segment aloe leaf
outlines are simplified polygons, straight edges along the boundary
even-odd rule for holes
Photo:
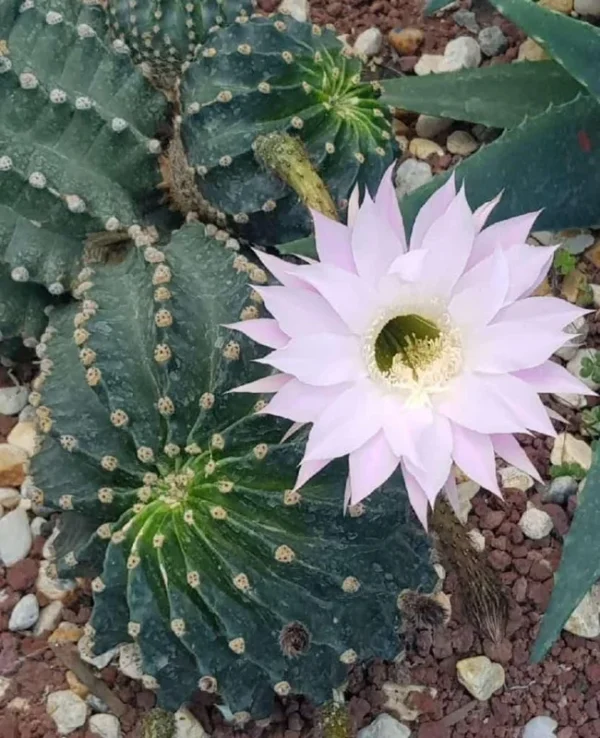
[[[509,128],[517,126],[527,117],[535,116],[545,112],[550,104],[561,104],[574,99],[586,90],[554,61],[540,62],[527,62],[474,69],[468,69],[452,73],[400,77],[383,81],[382,102],[395,107],[432,115],[487,125],[492,127]]]
[[[600,29],[587,23],[550,9],[530,0],[489,0],[503,14],[511,20],[539,43],[543,45],[550,55],[581,83],[586,86],[593,95],[600,99]]]
[[[575,100],[558,107],[553,107],[538,117],[526,120],[518,127],[507,131],[498,139],[459,165],[455,170],[459,182],[465,181],[470,204],[474,208],[505,190],[501,202],[493,212],[490,223],[529,211],[544,209],[535,225],[540,229],[555,230],[572,227],[588,227],[600,224],[600,107],[592,97],[581,96]],[[402,199],[401,206],[407,227],[411,227],[417,213],[423,204],[450,174],[445,173]]]
[[[448,0],[429,0],[425,5],[425,12],[427,15],[431,15],[441,10],[447,6],[451,4]]]
[[[535,662],[541,661],[552,646],[573,611],[600,576],[600,556],[597,552],[597,539],[600,522],[600,451],[596,450],[592,466],[588,474],[582,491],[578,495],[578,505],[573,522],[565,541],[560,567],[556,576],[554,588],[549,606],[543,618],[531,658]]]

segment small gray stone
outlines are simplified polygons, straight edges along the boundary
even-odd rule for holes
[[[307,0],[283,0],[279,7],[279,12],[291,15],[296,20],[300,22],[305,22],[308,20],[309,8],[309,4]]]
[[[53,601],[42,609],[34,630],[34,635],[38,637],[51,632],[55,630],[61,618],[63,605],[61,601]]]
[[[579,348],[584,344],[589,332],[589,326],[584,316],[581,316],[571,323],[564,329],[566,333],[572,334],[573,338],[569,340],[572,345],[564,346],[556,351],[554,355],[566,361],[570,360],[576,355]]]
[[[85,702],[79,697],[69,690],[62,690],[48,695],[46,706],[47,712],[54,721],[60,735],[68,735],[85,724],[87,718],[88,708]]]
[[[474,38],[466,36],[462,36],[448,42],[444,51],[444,57],[440,67],[440,72],[445,72],[458,71],[462,69],[477,68],[481,62],[481,50],[478,43]]]
[[[433,177],[431,166],[426,162],[413,159],[406,159],[398,168],[395,179],[397,197],[401,198],[430,181]]]
[[[595,243],[595,238],[590,232],[584,232],[576,234],[578,235],[562,237],[562,248],[566,249],[570,254],[577,255],[582,254],[584,251]]]
[[[595,584],[581,601],[572,613],[564,627],[566,631],[583,638],[597,638],[600,634],[600,588]]]
[[[452,17],[457,25],[465,28],[469,31],[477,34],[481,28],[477,22],[475,14],[471,11],[460,9],[454,13]]]
[[[86,702],[91,709],[95,713],[106,713],[109,709],[107,705],[100,699],[94,695],[90,693],[86,698]]]
[[[478,36],[478,40],[482,53],[490,58],[501,54],[507,49],[508,41],[505,35],[498,26],[490,26],[481,30]]]
[[[556,393],[551,396],[563,405],[572,409],[581,409],[587,406],[587,400],[585,396],[579,394],[567,393]]]
[[[0,506],[6,511],[12,510],[19,506],[21,500],[21,496],[18,489],[10,487],[0,487]]]
[[[371,57],[377,54],[381,49],[383,41],[383,37],[381,32],[377,27],[372,27],[359,34],[354,44],[354,50],[357,54]]]
[[[390,715],[386,713],[381,713],[371,724],[361,729],[357,734],[357,738],[410,738],[411,733],[410,729]]]
[[[36,409],[31,405],[27,404],[21,411],[18,419],[20,423],[25,422],[36,422]]]
[[[201,724],[191,712],[187,708],[182,707],[174,714],[175,724],[175,734],[174,738],[208,738],[208,737]]]
[[[33,627],[37,621],[39,616],[39,605],[35,594],[28,594],[23,597],[15,606],[11,614],[9,622],[9,630],[14,631],[18,631],[27,630]]]
[[[10,566],[24,559],[28,554],[32,544],[32,536],[27,513],[22,507],[18,508],[4,515],[0,520],[0,558],[6,566]]]
[[[555,738],[555,731],[559,724],[552,718],[548,716],[538,716],[530,720],[526,725],[524,729],[522,738]]]
[[[415,66],[414,71],[417,76],[425,76],[432,73],[437,73],[440,71],[444,57],[442,55],[426,54],[422,54],[419,60]]]
[[[498,138],[501,133],[501,129],[486,126],[482,124],[475,124],[472,129],[473,134],[477,140],[481,143],[489,143],[493,141]]]
[[[579,15],[596,17],[600,17],[600,0],[574,0],[574,9]]]
[[[456,665],[458,681],[465,687],[470,694],[480,701],[488,701],[492,695],[503,687],[505,683],[505,671],[501,665],[493,662],[486,656],[476,656],[459,661]]]
[[[87,635],[83,635],[78,642],[77,646],[82,659],[96,668],[96,669],[101,670],[107,666],[119,652],[119,646],[115,647],[99,655],[94,655],[91,650],[90,640]]]
[[[119,721],[116,716],[108,714],[94,714],[89,721],[89,729],[91,733],[102,738],[121,738],[121,730]]]
[[[473,153],[479,147],[479,143],[466,131],[458,130],[451,133],[448,137],[446,143],[446,147],[450,153],[462,156],[467,156]]]
[[[532,540],[539,540],[550,534],[554,526],[552,519],[548,513],[534,507],[528,507],[519,520],[519,526],[526,537]]]
[[[542,495],[542,499],[546,502],[553,502],[559,504],[563,504],[567,501],[569,497],[577,493],[578,487],[578,483],[574,478],[567,476],[563,476],[553,479],[549,486]]]
[[[586,358],[594,361],[599,354],[598,350],[588,348],[578,350],[574,357],[569,361],[566,368],[572,374],[579,379],[592,390],[597,390],[600,388],[600,384],[594,381],[592,377],[586,377],[582,376],[581,371],[583,362]]]
[[[140,649],[137,643],[128,643],[121,646],[119,652],[119,670],[124,674],[132,679],[139,680],[143,677],[142,661],[142,657]]]
[[[44,531],[48,522],[43,518],[38,516],[34,518],[31,522],[30,527],[32,534],[35,537],[42,535],[43,529]]]
[[[576,438],[572,433],[560,433],[554,440],[550,458],[551,464],[557,466],[561,464],[577,464],[587,471],[591,468],[593,455],[591,446],[583,440]]]
[[[27,387],[23,386],[13,386],[0,388],[0,415],[14,416],[21,412],[27,404],[29,391]]]
[[[451,126],[453,121],[447,118],[442,118],[425,114],[421,114],[418,118],[415,127],[416,132],[418,136],[427,139],[431,139],[445,131]]]
[[[11,679],[4,677],[0,677],[0,703],[4,699],[11,685]]]

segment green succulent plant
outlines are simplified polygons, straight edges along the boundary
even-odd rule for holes
[[[597,438],[600,437],[600,406],[594,406],[596,407],[582,410],[582,431],[593,438]]]
[[[158,157],[162,145],[154,136],[166,112],[166,100],[147,81],[126,56],[114,53],[104,39],[104,16],[101,8],[63,0],[3,0],[0,12],[0,266],[3,281],[9,272],[15,282],[44,285],[52,296],[68,292],[81,266],[86,242],[91,234],[107,231],[114,233],[143,222],[144,216],[155,208],[159,194],[153,192],[160,181]],[[27,320],[17,326],[16,289],[0,290],[0,316],[12,315],[14,333],[32,333],[30,310],[21,313]],[[24,287],[19,291],[21,304],[44,303],[43,292],[34,285],[29,294]]]
[[[467,180],[472,205],[476,206],[504,191],[503,199],[492,215],[492,221],[518,215],[526,211],[542,210],[536,225],[541,231],[600,225],[600,136],[600,28],[582,20],[555,11],[531,0],[490,0],[493,6],[543,46],[550,59],[536,62],[525,61],[420,77],[406,76],[384,81],[382,99],[387,104],[412,111],[505,129],[502,135],[457,166],[455,170],[459,180]],[[449,174],[443,174],[403,198],[402,205],[406,222],[410,224],[423,203]],[[433,0],[426,5],[432,12],[445,4],[443,0]]]
[[[554,479],[567,476],[572,477],[578,481],[580,481],[586,477],[586,471],[579,463],[561,463],[550,467],[549,473],[551,478]]]
[[[292,188],[257,160],[254,149],[257,138],[273,132],[289,132],[301,140],[311,161],[324,181],[339,209],[343,211],[350,193],[356,183],[371,189],[377,185],[384,171],[394,160],[396,149],[388,110],[379,103],[377,86],[361,82],[362,65],[331,31],[282,16],[240,18],[231,26],[208,36],[195,61],[190,64],[183,76],[181,91],[183,114],[181,133],[188,160],[195,169],[197,187],[207,201],[228,217],[230,226],[247,239],[259,244],[274,245],[306,236],[311,230],[310,216]]]
[[[333,466],[296,492],[293,487],[304,444],[302,433],[283,441],[288,424],[260,413],[265,401],[229,390],[264,375],[258,346],[222,325],[262,314],[261,300],[247,282],[265,283],[266,273],[238,250],[237,240],[214,241],[215,227],[190,224],[174,234],[168,247],[133,250],[121,264],[97,267],[82,290],[82,303],[54,309],[44,345],[42,371],[31,398],[43,437],[31,468],[34,501],[65,512],[56,546],[59,575],[93,575],[94,609],[86,637],[97,654],[132,638],[141,648],[145,685],[158,689],[160,705],[175,710],[195,688],[219,692],[232,712],[269,715],[274,693],[302,692],[322,704],[344,680],[348,664],[374,656],[393,657],[398,651],[397,595],[405,589],[433,589],[427,537],[412,514],[400,476],[394,476],[376,496],[342,514],[345,465]]]
[[[136,63],[147,62],[171,73],[179,73],[183,62],[194,58],[196,48],[205,38],[210,29],[232,23],[238,15],[247,17],[255,5],[249,0],[132,0],[108,0],[108,26],[119,47],[127,49]]]
[[[580,376],[584,378],[589,378],[593,383],[600,384],[600,351],[595,351],[592,355],[583,357],[581,363]]]
[[[558,274],[565,276],[572,272],[577,267],[577,257],[564,248],[561,248],[555,254],[553,260],[553,267]]]

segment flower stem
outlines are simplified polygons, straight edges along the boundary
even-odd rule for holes
[[[445,499],[438,498],[431,516],[431,526],[443,564],[457,575],[465,616],[481,635],[498,644],[504,637],[508,618],[509,602],[506,592],[496,573],[488,563],[484,555],[475,550],[467,534],[466,528],[462,525]]]
[[[335,204],[325,184],[313,165],[301,140],[286,133],[275,132],[258,138],[255,143],[255,155],[259,161],[293,189],[304,204],[309,208],[317,211],[334,220],[339,220]]]

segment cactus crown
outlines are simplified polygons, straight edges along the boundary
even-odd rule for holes
[[[265,272],[237,250],[237,242],[220,231],[221,244],[205,234],[216,229],[192,224],[175,234],[168,248],[131,252],[123,264],[96,269],[79,310],[70,305],[53,311],[45,370],[40,384],[37,411],[44,440],[31,468],[37,499],[82,521],[68,524],[56,543],[61,573],[94,572],[95,604],[88,641],[99,652],[133,638],[141,650],[146,685],[157,688],[161,704],[173,710],[192,690],[219,691],[232,711],[269,715],[274,693],[304,692],[320,703],[329,699],[331,687],[343,682],[348,663],[377,654],[393,658],[396,652],[397,595],[405,588],[431,585],[427,540],[413,519],[399,478],[392,479],[374,499],[341,515],[344,471],[334,466],[297,492],[292,490],[304,440],[299,436],[282,442],[287,424],[256,412],[265,405],[261,399],[227,391],[262,374],[257,345],[221,327],[225,322],[260,315],[263,304],[247,282],[264,283]]]
[[[185,72],[182,83],[182,101],[184,112],[182,136],[190,164],[195,167],[199,191],[210,203],[229,216],[230,222],[241,234],[257,243],[276,244],[302,237],[310,231],[309,215],[291,188],[257,161],[254,152],[256,139],[271,132],[284,130],[301,139],[312,162],[317,168],[340,210],[344,211],[351,190],[357,182],[371,189],[376,185],[396,154],[388,112],[377,103],[378,86],[360,82],[361,64],[340,42],[331,30],[296,21],[288,16],[240,18],[231,26],[208,36],[196,59]]]

